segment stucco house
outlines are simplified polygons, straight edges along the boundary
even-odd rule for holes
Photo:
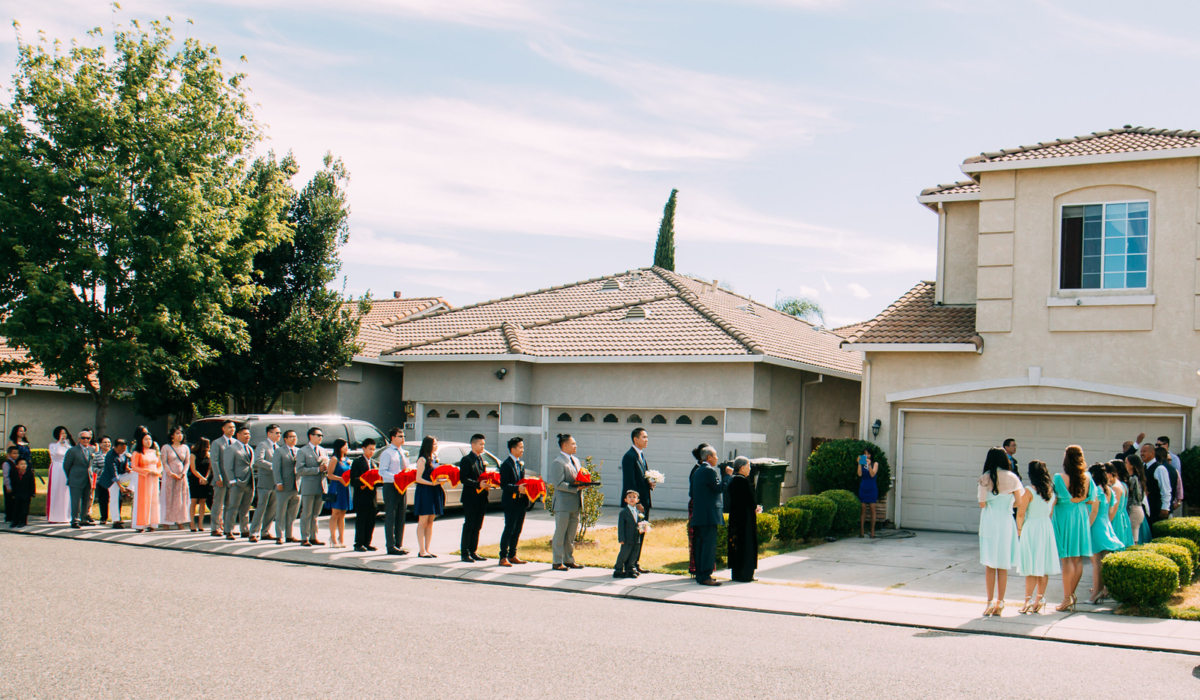
[[[723,455],[776,456],[793,464],[784,484],[786,493],[795,493],[802,482],[801,467],[814,437],[852,436],[858,428],[860,356],[839,348],[842,337],[706,282],[658,268],[644,268],[466,306],[410,316],[363,328],[364,354],[403,370],[403,396],[413,412],[406,422],[413,436],[431,435],[463,442],[476,432],[484,434],[492,451],[503,457],[507,439],[518,434],[526,440],[526,467],[537,473],[557,451],[556,434],[573,433],[580,445],[580,455],[603,461],[606,500],[618,500],[620,458],[630,445],[630,431],[640,425],[650,432],[649,463],[668,478],[653,499],[657,507],[685,508],[692,447],[706,441]]]
[[[1123,128],[983,154],[966,159],[960,168],[971,179],[924,190],[917,200],[937,215],[937,279],[920,283],[849,338],[843,346],[864,353],[861,436],[870,440],[874,425],[895,466],[890,515],[902,527],[975,531],[979,523],[974,487],[987,449],[1010,436],[1018,441],[1020,463],[1039,458],[1058,471],[1066,444],[1081,444],[1090,462],[1109,459],[1140,432],[1169,436],[1176,452],[1195,440],[1200,377],[1200,131]]]

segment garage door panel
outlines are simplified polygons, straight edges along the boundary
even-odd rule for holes
[[[427,404],[423,407],[426,413],[423,419],[422,430],[427,435],[432,435],[444,442],[454,442],[469,443],[473,434],[481,434],[485,436],[487,450],[502,458],[507,454],[506,446],[499,445],[499,419],[495,404]]]

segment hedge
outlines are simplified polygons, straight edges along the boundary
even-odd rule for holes
[[[1187,517],[1185,518],[1172,518],[1154,523],[1151,527],[1153,537],[1180,537],[1188,539],[1200,546],[1200,517]]]
[[[778,538],[782,541],[788,541],[803,540],[807,535],[811,524],[812,512],[797,508],[790,508],[785,506],[769,511],[778,518],[779,526]]]
[[[48,449],[31,449],[32,467],[36,470],[48,470],[50,467],[50,458]]]
[[[1189,448],[1179,454],[1181,465],[1181,475],[1185,496],[1185,501],[1189,506],[1200,507],[1200,444]]]
[[[1164,543],[1182,546],[1191,554],[1194,566],[1200,566],[1200,545],[1187,538],[1177,537],[1162,537],[1153,539],[1151,543]]]
[[[1177,566],[1179,570],[1179,585],[1186,585],[1191,582],[1195,561],[1187,548],[1176,544],[1151,542],[1143,545],[1137,545],[1131,548],[1136,551],[1142,550],[1153,552],[1172,560]]]
[[[787,500],[786,507],[791,508],[799,508],[811,512],[811,522],[808,533],[808,537],[825,537],[829,532],[838,510],[838,504],[822,495],[800,495]]]
[[[831,529],[834,533],[845,533],[852,532],[859,523],[862,512],[861,503],[855,494],[845,490],[835,489],[820,494],[821,496],[829,499],[835,503],[837,510]]]
[[[1124,605],[1134,605],[1154,608],[1165,604],[1179,587],[1179,567],[1173,560],[1151,551],[1141,549],[1116,552],[1105,557],[1103,571],[1105,584],[1112,597]]]
[[[879,496],[884,496],[891,488],[890,466],[885,452],[874,443],[855,439],[840,439],[823,442],[809,454],[805,475],[815,494],[822,494],[828,491],[842,489],[857,495],[860,481],[857,461],[865,449],[870,450],[873,461],[878,463],[879,467],[876,477]]]
[[[756,519],[759,549],[765,547],[771,540],[775,538],[779,528],[779,521],[775,516],[765,513],[758,513]],[[728,551],[728,514],[724,514],[721,522],[718,526],[716,553],[718,562],[723,562],[727,559]]]

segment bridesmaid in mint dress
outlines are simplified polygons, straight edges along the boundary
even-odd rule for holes
[[[1073,610],[1077,601],[1075,592],[1082,576],[1084,557],[1090,557],[1092,553],[1090,521],[1095,517],[1097,508],[1095,503],[1091,501],[1092,481],[1087,477],[1085,459],[1081,446],[1072,445],[1065,449],[1062,473],[1054,474],[1054,490],[1057,501],[1052,514],[1056,543],[1061,563],[1064,594],[1062,603],[1055,609],[1061,612]]]
[[[1046,464],[1041,461],[1031,461],[1027,468],[1031,486],[1018,500],[1017,524],[1019,540],[1019,559],[1017,565],[1017,574],[1026,577],[1025,603],[1019,613],[1039,613],[1045,608],[1045,595],[1050,576],[1061,572],[1060,563],[1051,516],[1057,499]],[[1036,588],[1037,598],[1032,600]]]
[[[986,456],[983,475],[978,480],[977,496],[981,511],[979,531],[980,549],[980,561],[986,568],[986,587],[988,602],[983,616],[999,616],[1003,612],[1008,570],[1016,566],[1019,554],[1019,544],[1016,525],[1012,512],[1015,498],[1024,495],[1024,489],[1019,478],[1011,471],[1011,464],[1005,451],[1000,448],[991,448]],[[993,592],[998,594],[993,603]]]
[[[1107,470],[1108,464],[1098,463],[1091,466],[1089,470],[1094,485],[1092,498],[1098,503],[1097,514],[1091,525],[1093,583],[1089,603],[1094,605],[1102,599],[1107,592],[1103,582],[1103,559],[1109,552],[1122,550],[1124,546],[1115,533],[1112,523],[1112,518],[1116,509],[1120,502],[1120,497],[1110,486],[1111,477]]]
[[[1124,549],[1134,544],[1132,524],[1129,514],[1128,505],[1129,492],[1127,480],[1128,477],[1123,460],[1114,460],[1106,465],[1106,470],[1109,474],[1109,483],[1114,492],[1119,495],[1119,501],[1112,522],[1113,528],[1118,540],[1120,540]]]

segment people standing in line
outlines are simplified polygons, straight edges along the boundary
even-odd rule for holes
[[[529,503],[526,487],[519,483],[525,478],[524,463],[522,459],[524,448],[523,438],[516,436],[509,439],[507,445],[510,454],[501,465],[500,470],[504,523],[499,550],[499,565],[503,567],[527,563],[517,557],[517,549]]]
[[[437,483],[430,480],[432,471],[437,467],[437,440],[432,436],[425,436],[418,453],[418,458],[415,466],[417,473],[415,480],[414,511],[418,519],[417,532],[418,556],[422,558],[437,558],[429,550],[431,543],[433,521],[438,516],[443,514],[445,497],[441,479]]]
[[[137,476],[133,512],[133,525],[137,531],[154,532],[160,521],[159,490],[159,481],[162,474],[161,462],[155,449],[153,437],[149,432],[144,432],[141,436],[133,452],[131,459],[131,469]]]
[[[227,418],[221,423],[222,436],[212,443],[210,453],[210,460],[213,477],[210,481],[212,485],[212,503],[210,509],[211,536],[225,536],[225,530],[223,526],[227,499],[228,485],[223,476],[224,452],[225,448],[232,446],[236,429],[236,422]]]
[[[361,479],[368,471],[378,468],[373,459],[377,445],[374,439],[366,438],[361,444],[362,454],[351,464],[351,474],[352,504],[356,516],[355,527],[355,541],[354,548],[356,552],[377,551],[376,547],[372,546],[373,533],[376,525],[377,510],[375,488],[363,485]],[[375,487],[396,490],[394,483],[381,482]]]
[[[1141,458],[1136,454],[1129,454],[1123,458],[1124,467],[1128,477],[1127,481],[1128,491],[1128,514],[1135,544],[1143,542],[1142,532],[1144,523],[1146,519],[1146,472]]]
[[[694,501],[691,488],[691,479],[695,472],[705,464],[700,456],[704,448],[710,446],[706,443],[702,443],[691,451],[696,462],[689,472],[688,481],[689,485],[688,517],[686,529],[689,553],[689,575],[696,576],[696,557],[695,530],[691,523],[692,516],[694,512]]]
[[[875,505],[878,501],[878,489],[876,479],[879,467],[878,463],[873,460],[870,450],[868,448],[863,450],[863,454],[858,457],[858,474],[860,481],[858,492],[858,496],[861,503],[860,524],[860,538],[864,537],[865,522],[867,513],[870,510],[871,522],[870,538],[875,538],[876,516],[876,509]]]
[[[275,497],[276,492],[273,474],[273,457],[281,437],[281,428],[275,424],[269,424],[266,429],[266,438],[258,444],[254,451],[254,471],[256,499],[254,514],[250,526],[251,535],[262,540],[267,540],[271,525],[276,519]],[[278,540],[280,531],[276,525],[274,539]]]
[[[1148,506],[1148,518],[1151,524],[1169,518],[1172,507],[1172,478],[1168,452],[1164,449],[1154,447],[1148,444],[1141,444],[1140,453],[1147,476],[1146,482]]]
[[[330,505],[331,513],[328,523],[329,535],[329,546],[335,548],[344,548],[345,514],[351,507],[350,487],[342,482],[343,475],[350,471],[350,464],[345,460],[349,450],[348,441],[338,437],[334,442],[328,468],[328,489],[325,500]]]
[[[1128,499],[1129,493],[1128,482],[1129,478],[1123,460],[1113,460],[1104,465],[1109,476],[1109,483],[1117,500],[1116,507],[1111,518],[1113,530],[1117,538],[1122,544],[1122,549],[1134,545],[1134,536],[1128,510]]]
[[[312,427],[307,434],[309,443],[297,452],[294,472],[299,479],[301,538],[301,546],[320,546],[326,544],[318,540],[318,518],[324,504],[324,477],[329,465],[329,459],[321,447],[323,434],[320,428]]]
[[[249,512],[254,494],[253,472],[254,466],[254,450],[249,444],[250,430],[248,425],[242,425],[235,431],[235,441],[222,449],[221,479],[226,483],[227,493],[225,516],[225,536],[227,540],[234,540],[233,527],[236,522],[241,537],[257,543],[258,539],[249,529]]]
[[[394,487],[394,480],[399,473],[410,468],[407,456],[403,449],[405,437],[403,429],[393,427],[389,432],[389,445],[380,452],[378,467],[381,481],[377,488],[383,488],[384,508],[384,543],[387,554],[399,556],[407,555],[407,551],[403,549],[404,528],[407,510],[407,495]],[[356,519],[361,517],[356,506]],[[374,493],[372,492],[372,508],[374,508]],[[370,542],[368,537],[366,544]]]
[[[293,543],[301,541],[295,537],[293,524],[297,517],[300,504],[298,488],[299,482],[296,469],[298,451],[296,447],[298,437],[295,431],[288,429],[283,434],[283,446],[275,451],[272,462],[272,477],[275,483],[276,499],[276,544]]]
[[[190,450],[188,479],[191,502],[190,511],[191,531],[198,532],[202,531],[206,505],[212,499],[212,468],[210,456],[211,442],[202,436]]]
[[[108,525],[109,507],[109,494],[107,488],[100,486],[100,479],[105,469],[107,458],[112,448],[112,439],[106,435],[97,440],[96,450],[93,454],[90,468],[91,476],[91,492],[86,511],[90,516],[92,500],[98,505],[100,518],[98,525]]]
[[[78,435],[79,444],[72,447],[65,454],[62,467],[70,493],[71,519],[70,523],[72,528],[78,529],[85,525],[95,525],[87,506],[91,503],[92,479],[91,464],[94,450],[91,445],[92,433],[89,429],[82,429]]]
[[[552,538],[552,569],[561,571],[584,568],[574,562],[574,544],[578,529],[580,513],[582,506],[582,488],[576,485],[581,467],[575,455],[578,445],[570,434],[559,434],[557,437],[561,453],[555,458],[548,471],[553,488],[552,507],[555,519],[555,528]]]
[[[65,426],[57,426],[52,432],[53,440],[48,447],[50,462],[46,500],[46,515],[48,523],[71,523],[71,500],[66,474],[63,469],[64,460],[68,451],[75,446],[75,441]]]
[[[1010,456],[1002,448],[990,448],[986,456],[983,475],[978,479],[977,500],[981,509],[979,530],[980,550],[980,562],[985,568],[985,582],[987,597],[987,606],[983,616],[1001,616],[1004,610],[1008,570],[1019,562],[1019,543],[1016,524],[1012,514],[1014,501],[1023,497],[1025,492],[1020,479],[1011,469]]]
[[[471,438],[471,450],[459,462],[462,504],[464,511],[464,517],[460,540],[460,560],[467,562],[475,562],[486,561],[477,552],[479,536],[489,500],[488,492],[492,487],[491,482],[480,478],[487,469],[482,457],[485,447],[485,435],[475,433]]]
[[[614,565],[613,578],[619,579],[628,578],[636,578],[640,575],[634,568],[634,563],[641,546],[641,540],[638,526],[639,520],[639,498],[638,491],[634,489],[625,490],[624,503],[619,513],[617,532],[620,549]]]
[[[648,466],[645,455],[649,440],[648,434],[645,429],[639,426],[632,431],[631,436],[632,445],[622,458],[622,493],[633,489],[638,493],[642,516],[649,521],[652,504],[652,492],[657,484],[646,477]],[[633,568],[637,573],[646,573],[646,570],[640,567],[640,554],[644,545],[645,533],[638,533],[639,542]]]
[[[13,522],[13,514],[14,512],[12,504],[12,484],[13,472],[17,460],[20,459],[20,451],[18,447],[10,444],[7,450],[7,454],[2,466],[3,472],[3,489],[5,500],[5,522],[9,523]]]
[[[733,469],[726,466],[724,475],[717,469],[718,459],[715,448],[707,446],[699,451],[700,465],[692,471],[689,486],[694,506],[690,521],[695,533],[696,563],[696,580],[700,585],[720,587],[721,583],[711,577],[715,567],[718,525],[723,522],[723,496],[728,489]]]
[[[1123,547],[1112,526],[1112,518],[1120,503],[1120,499],[1110,486],[1110,476],[1106,468],[1106,463],[1095,463],[1088,470],[1093,482],[1092,499],[1097,503],[1096,516],[1093,520],[1091,526],[1093,584],[1090,593],[1089,604],[1096,605],[1107,593],[1103,577],[1103,558],[1113,551],[1120,551]]]
[[[1045,596],[1050,576],[1059,574],[1061,570],[1052,517],[1057,498],[1048,468],[1044,462],[1035,460],[1026,465],[1030,486],[1018,499],[1017,531],[1019,546],[1019,555],[1017,561],[1017,575],[1025,577],[1025,602],[1019,613],[1041,613],[1045,606]]]
[[[189,505],[190,495],[188,479],[191,459],[190,448],[186,445],[183,429],[176,425],[169,431],[167,442],[161,449],[163,476],[160,495],[161,509],[161,521],[164,529],[170,529],[171,524],[181,531],[185,522],[189,522]]]
[[[33,470],[30,464],[18,451],[15,462],[12,466],[9,474],[11,491],[6,496],[5,506],[7,512],[11,511],[11,528],[20,528],[26,526],[31,502],[36,492],[36,483]]]
[[[1058,553],[1060,558],[1064,593],[1062,603],[1055,608],[1058,612],[1074,611],[1077,600],[1075,593],[1082,576],[1083,558],[1092,556],[1091,524],[1098,510],[1098,504],[1092,497],[1092,482],[1087,476],[1083,449],[1077,445],[1071,445],[1065,449],[1062,472],[1054,475],[1054,487],[1056,502],[1052,516]]]
[[[759,543],[757,529],[757,515],[762,509],[757,502],[753,486],[750,478],[751,464],[748,458],[740,456],[733,461],[733,475],[729,483],[726,498],[728,502],[727,548],[728,562],[732,580],[738,582],[754,582],[754,573],[757,567]]]

